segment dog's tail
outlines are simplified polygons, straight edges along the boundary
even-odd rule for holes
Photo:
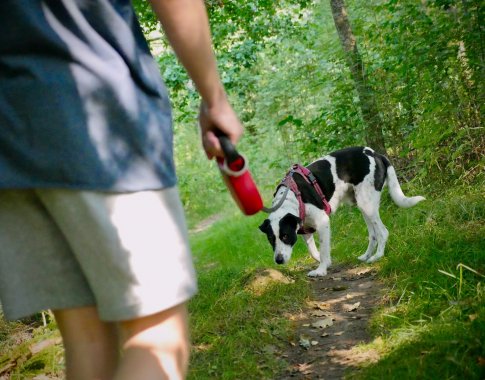
[[[387,178],[389,190],[390,195],[394,202],[400,207],[407,208],[411,207],[415,205],[421,201],[425,200],[425,198],[421,196],[406,197],[402,191],[401,187],[398,180],[395,170],[393,166],[389,164],[387,168]]]

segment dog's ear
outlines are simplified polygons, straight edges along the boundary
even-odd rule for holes
[[[291,226],[291,227],[295,229],[301,224],[302,220],[301,218],[292,214],[289,213],[285,215],[285,217],[281,220],[285,219],[283,220]]]
[[[270,230],[271,232],[271,224],[269,219],[266,219],[259,227],[260,231],[267,234]]]

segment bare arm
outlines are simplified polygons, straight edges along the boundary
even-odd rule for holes
[[[214,155],[221,156],[220,146],[213,133],[214,129],[219,129],[228,135],[234,144],[238,141],[242,133],[243,128],[228,101],[218,73],[212,46],[209,25],[205,6],[202,0],[149,0],[174,50],[195,84],[202,98],[201,108],[199,118],[201,129],[203,146],[209,158]]]

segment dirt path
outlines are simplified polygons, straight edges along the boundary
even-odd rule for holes
[[[189,232],[194,234],[202,232],[210,228],[213,224],[223,218],[221,214],[214,214],[203,220],[199,222],[196,226],[192,228]]]
[[[377,352],[372,350],[364,351],[358,348],[359,344],[370,341],[368,325],[372,311],[379,303],[382,297],[383,286],[375,279],[375,272],[370,268],[337,265],[331,268],[326,277],[312,280],[313,290],[313,295],[302,314],[296,317],[296,326],[295,338],[287,352],[282,354],[289,364],[288,371],[278,380],[309,379],[321,379],[330,380],[343,378],[344,374],[361,363],[368,361],[376,361],[378,357]]]

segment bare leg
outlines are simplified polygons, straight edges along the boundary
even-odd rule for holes
[[[118,339],[115,327],[113,323],[104,322],[100,320],[95,306],[58,310],[53,311],[56,321],[62,336],[65,350],[66,364],[66,378],[69,380],[95,380],[112,379],[115,372],[118,360]]]
[[[189,354],[189,340],[186,304],[181,304],[165,311],[149,316],[119,323],[124,354],[115,378],[117,380],[131,380],[135,379],[154,380],[168,379],[173,380],[184,380],[187,370]]]

